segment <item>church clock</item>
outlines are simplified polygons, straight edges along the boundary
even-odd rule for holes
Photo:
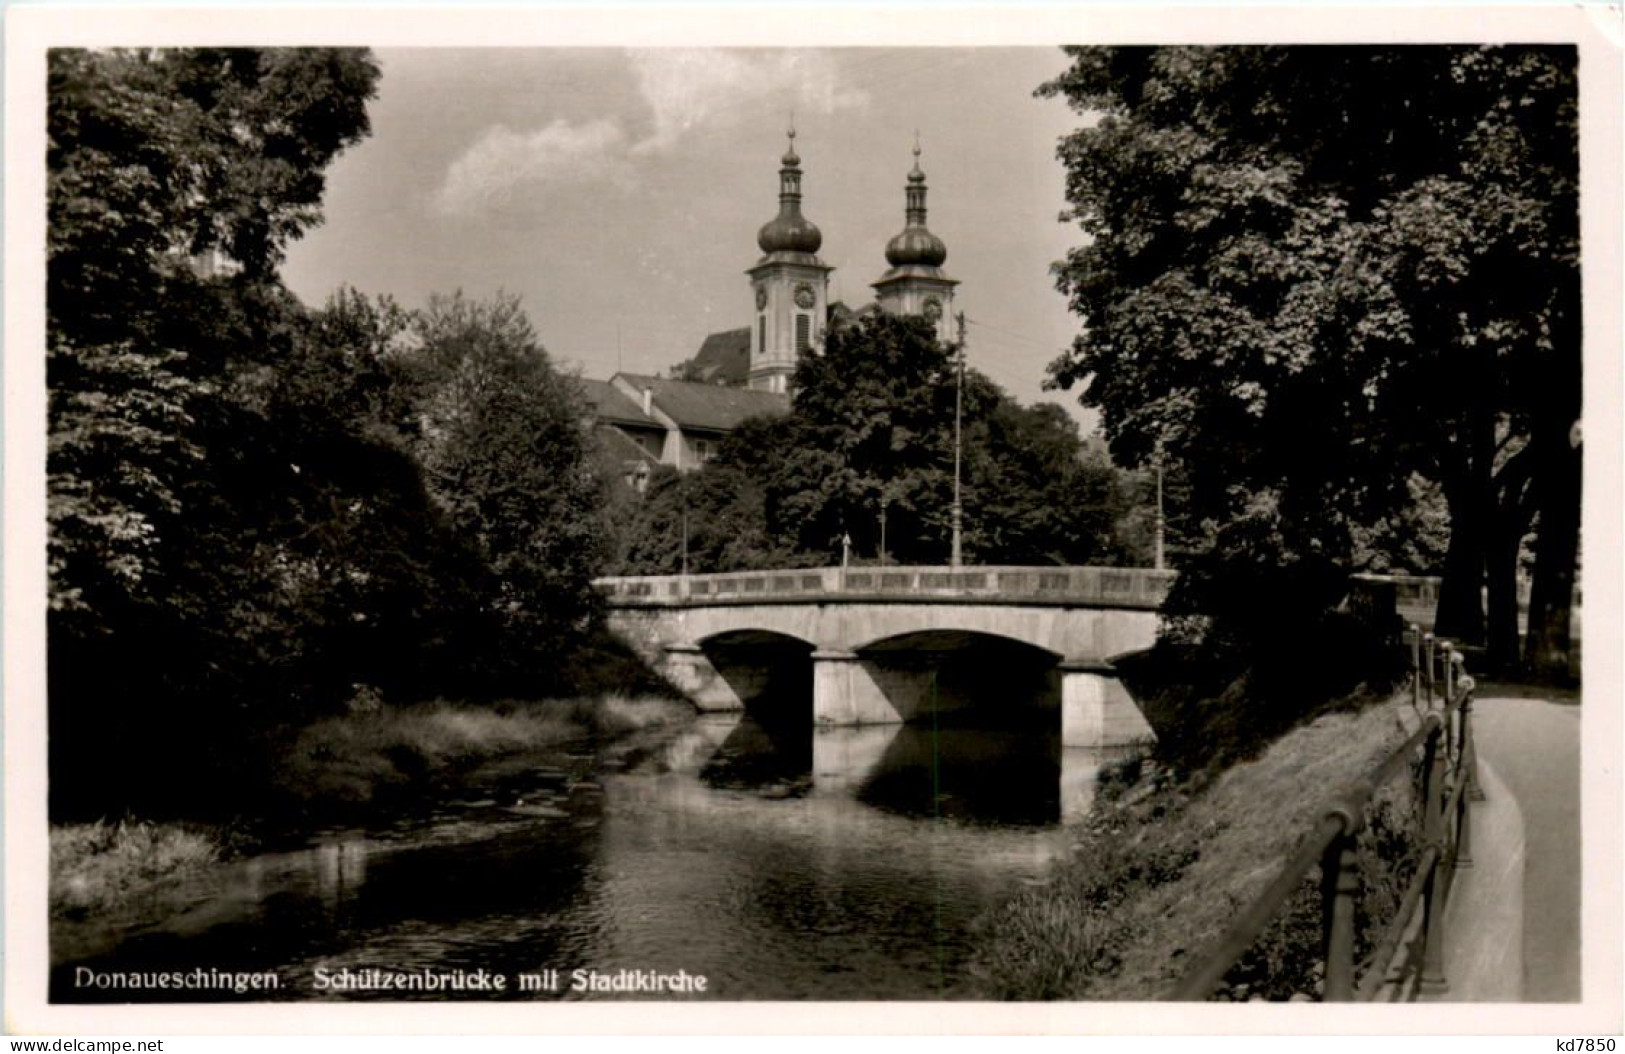
[[[797,307],[804,309],[809,309],[813,307],[816,301],[814,292],[810,286],[803,284],[797,286],[794,293],[794,301]]]

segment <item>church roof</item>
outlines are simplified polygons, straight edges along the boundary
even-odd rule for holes
[[[832,328],[838,328],[857,323],[867,316],[879,313],[881,309],[878,303],[872,301],[865,304],[856,309],[851,308],[844,301],[838,300],[829,305],[829,323]]]
[[[662,425],[644,412],[640,406],[609,382],[596,380],[582,379],[580,383],[597,420],[625,425],[640,426],[652,429],[662,429]]]
[[[914,166],[908,177],[908,185],[905,189],[905,229],[890,240],[885,251],[886,258],[894,271],[912,266],[936,269],[946,260],[947,250],[945,243],[926,228],[926,177],[919,165],[920,147],[917,140],[913,151],[915,159]]]
[[[689,366],[693,376],[699,382],[721,385],[743,385],[748,381],[750,343],[751,335],[749,327],[740,328],[713,333],[707,336]]]
[[[622,373],[618,378],[639,389],[650,388],[653,404],[685,430],[693,429],[715,432],[730,432],[746,420],[758,416],[783,414],[789,410],[789,399],[781,393]]]
[[[836,301],[830,305],[828,322],[829,332],[841,332],[858,325],[868,316],[881,313],[880,304],[872,301],[856,309],[850,307],[842,301]]]
[[[878,280],[871,284],[877,287],[912,278],[926,278],[942,284],[953,286],[960,284],[957,280],[949,278],[939,267],[917,263],[908,263],[889,268]]]
[[[812,258],[811,262],[817,263],[815,255],[821,246],[822,236],[817,226],[803,216],[800,210],[801,195],[800,186],[801,177],[800,160],[794,149],[795,132],[792,128],[789,132],[790,145],[782,159],[780,201],[780,210],[777,216],[761,227],[758,233],[758,245],[766,257],[781,255]]]

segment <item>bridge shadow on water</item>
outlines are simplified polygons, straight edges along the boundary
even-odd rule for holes
[[[699,767],[699,777],[706,785],[776,799],[840,793],[872,808],[902,816],[996,826],[1045,825],[1075,819],[1090,809],[1099,768],[1125,756],[1123,751],[1062,747],[1058,657],[1028,644],[977,633],[939,629],[896,636],[869,645],[858,652],[895,710],[898,723],[815,728],[811,648],[772,634],[733,634],[707,642],[706,652],[746,702],[743,715],[713,715],[729,729]]]
[[[699,773],[701,781],[714,788],[752,791],[780,797],[800,797],[810,792],[813,785],[813,730],[805,720],[798,721],[784,711],[769,710],[743,715],[703,765]]]
[[[1089,811],[1099,770],[1119,757],[1119,752],[1061,747],[1057,715],[1047,710],[1026,710],[1015,716],[960,712],[928,715],[913,722],[852,728],[814,728],[790,707],[769,707],[729,717],[714,716],[706,720],[733,724],[697,769],[700,781],[708,786],[771,799],[840,795],[877,810],[906,817],[1002,827],[1044,826],[1074,820]]]
[[[913,817],[939,817],[965,822],[1004,826],[1052,824],[1061,820],[1061,750],[1058,731],[1046,728],[940,723],[914,723],[898,728],[875,767],[857,784],[857,800],[879,809]]]

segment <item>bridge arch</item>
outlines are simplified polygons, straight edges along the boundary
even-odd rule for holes
[[[804,639],[797,635],[770,628],[743,626],[718,629],[696,639],[694,643],[705,649],[735,649],[764,648],[774,650],[811,652],[817,648],[816,642]]]
[[[666,644],[665,670],[669,678],[704,710],[724,710],[770,708],[781,712],[811,709],[815,644],[793,634],[749,625],[712,627],[692,640]]]
[[[903,721],[946,717],[960,723],[1028,724],[1057,721],[1061,700],[1061,662],[1065,656],[1017,637],[978,630],[931,627],[894,634],[861,645],[853,651],[868,676]]]
[[[753,711],[764,720],[787,719],[799,714],[803,722],[812,705],[814,644],[799,637],[773,630],[741,628],[715,633],[698,641],[698,646],[717,674],[745,709]]]
[[[952,625],[952,620],[933,620],[929,626],[904,630],[854,645],[852,650],[861,654],[897,653],[911,651],[942,653],[965,651],[981,645],[1041,655],[1053,662],[1059,662],[1066,658],[1063,654],[1018,635],[980,628],[968,628]]]

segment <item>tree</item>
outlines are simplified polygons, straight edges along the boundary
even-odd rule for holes
[[[955,366],[951,350],[936,340],[931,326],[925,319],[876,313],[853,325],[831,329],[821,354],[802,356],[794,380],[796,400],[783,436],[784,461],[770,477],[768,502],[776,525],[792,533],[796,548],[838,556],[843,535],[850,535],[857,551],[878,555],[881,512],[886,510],[889,553],[902,563],[946,562],[949,547]]]
[[[585,399],[574,379],[558,371],[538,340],[516,297],[500,295],[489,301],[474,301],[459,295],[433,297],[415,325],[417,345],[408,364],[416,390],[414,406],[420,425],[414,449],[434,503],[480,556],[492,579],[486,604],[501,630],[492,658],[504,667],[493,671],[498,677],[521,677],[539,652],[559,654],[587,630],[599,607],[591,582],[610,553],[599,518],[606,482],[597,470]]]
[[[1106,462],[1087,459],[1077,424],[1059,405],[1047,402],[1024,408],[976,372],[967,372],[967,386],[985,389],[973,404],[984,408],[965,428],[966,465],[964,547],[967,554],[982,563],[1072,565],[1149,563],[1149,557],[1124,534],[1125,522],[1136,506],[1135,482]]]
[[[651,476],[643,501],[633,510],[627,530],[628,546],[622,558],[620,574],[675,574],[687,569],[691,574],[790,567],[808,563],[806,558],[787,548],[768,532],[765,490],[748,470],[720,458],[689,474],[663,465]]]
[[[262,569],[245,559],[259,527],[241,497],[257,489],[238,473],[252,457],[270,366],[295,337],[298,311],[272,273],[288,241],[318,221],[325,165],[368,132],[365,108],[379,73],[368,53],[356,49],[107,50],[53,49],[48,58],[47,376],[50,389],[49,492],[53,775],[53,809],[76,786],[114,786],[127,763],[151,768],[153,746],[185,753],[261,699],[243,659],[258,643],[254,628],[275,620],[259,590]],[[87,770],[100,777],[81,784],[74,775]]]
[[[1064,97],[1094,122],[1062,140],[1071,212],[1089,239],[1057,267],[1057,283],[1089,326],[1050,370],[1061,387],[1088,380],[1084,400],[1101,409],[1115,456],[1138,465],[1159,449],[1188,474],[1194,512],[1208,523],[1213,561],[1253,552],[1259,574],[1292,563],[1327,592],[1298,599],[1317,606],[1335,602],[1341,571],[1355,568],[1362,537],[1407,506],[1413,470],[1440,484],[1452,514],[1440,632],[1484,638],[1478,592],[1489,570],[1492,658],[1506,662],[1515,648],[1513,562],[1535,492],[1570,510],[1578,505],[1561,472],[1537,473],[1534,419],[1563,420],[1578,391],[1572,48],[1190,48],[1073,48],[1074,67],[1039,92]],[[1197,573],[1180,590],[1201,590]]]
[[[276,365],[245,476],[256,484],[237,500],[255,526],[253,549],[243,554],[242,566],[258,570],[264,607],[276,616],[263,621],[265,643],[249,665],[254,669],[287,671],[277,686],[282,699],[308,698],[321,707],[345,701],[363,684],[394,700],[455,692],[481,667],[479,652],[493,627],[478,602],[485,571],[473,549],[431,500],[413,450],[418,431],[409,366],[413,316],[386,297],[371,299],[342,288],[320,310],[303,317],[297,337]]]
[[[52,607],[90,615],[121,593],[130,600],[160,572],[153,564],[161,531],[185,530],[177,515],[177,480],[193,475],[206,451],[197,427],[221,397],[226,356],[244,349],[208,339],[223,290],[196,275],[193,255],[219,249],[249,268],[244,280],[262,276],[290,239],[317,221],[323,169],[339,151],[368,133],[364,103],[373,93],[377,69],[365,52],[348,49],[123,51],[53,50],[49,55],[47,295],[49,378],[52,396]]]
[[[884,516],[886,556],[901,563],[945,563],[951,546],[957,349],[938,343],[929,323],[917,318],[876,315],[834,330],[821,353],[803,359],[796,377],[796,398],[788,415],[747,422],[724,443],[717,458],[694,474],[654,479],[632,530],[626,567],[651,572],[675,572],[680,566],[683,523],[687,522],[691,570],[817,565],[841,559],[843,538],[849,536],[858,559],[879,559]],[[965,557],[976,562],[1039,563],[1123,562],[1133,550],[1117,529],[1134,501],[1128,480],[1108,465],[1087,460],[1076,425],[1058,405],[1023,408],[979,372],[966,369],[963,378],[962,466]]]

